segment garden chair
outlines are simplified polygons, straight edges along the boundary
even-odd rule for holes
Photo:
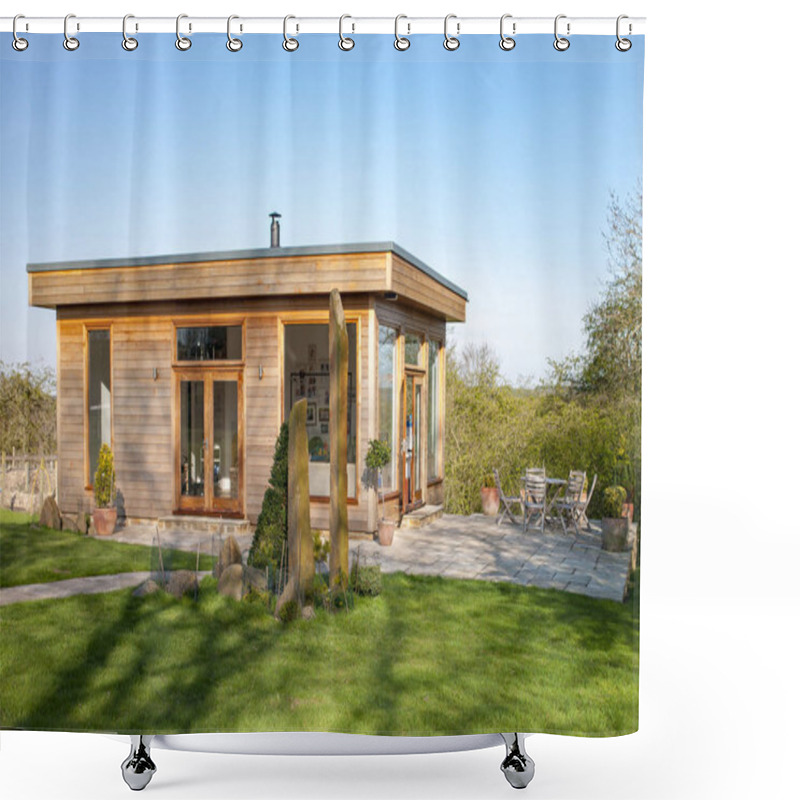
[[[564,533],[567,533],[566,518],[574,524],[576,533],[579,533],[578,522],[580,514],[581,497],[586,480],[586,473],[582,471],[571,470],[565,489],[564,496],[555,500],[553,506],[560,519]]]
[[[520,509],[520,513],[522,513],[522,498],[518,496],[507,496],[503,491],[498,470],[493,468],[494,478],[498,492],[499,499],[502,505],[502,514],[497,518],[496,522],[499,526],[505,517],[508,516],[513,524],[517,524],[517,520],[513,512],[513,508],[516,504]]]
[[[528,524],[535,515],[539,513],[539,527],[543,534],[547,507],[547,488],[546,477],[543,470],[540,472],[526,469],[523,494],[523,533],[527,530]]]
[[[592,498],[593,492],[597,482],[597,474],[595,473],[591,486],[585,500],[581,500],[578,504],[577,509],[578,519],[578,523],[584,523],[587,529],[591,530],[586,512]]]

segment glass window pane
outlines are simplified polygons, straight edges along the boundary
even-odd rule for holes
[[[421,362],[422,352],[422,344],[419,336],[412,334],[405,334],[405,363],[409,365],[418,366],[422,366]]]
[[[379,438],[390,446],[391,459],[381,472],[382,490],[387,491],[397,489],[397,416],[396,346],[397,332],[393,329],[379,325]]]
[[[204,435],[204,382],[200,381],[181,381],[180,386],[181,420],[181,492],[183,496],[204,497],[204,449],[203,445]]]
[[[214,496],[221,498],[237,498],[239,491],[238,437],[238,385],[236,381],[213,381],[213,474]]]
[[[284,327],[284,419],[288,419],[290,408],[301,398],[307,398],[307,426],[310,460],[309,482],[311,496],[328,497],[330,490],[330,471],[328,465],[330,461],[330,369],[328,347],[328,323],[313,324],[289,324]],[[358,348],[356,323],[347,323],[348,343],[347,435],[348,497],[355,497],[356,483],[355,459],[356,455],[356,383]]]
[[[242,326],[217,326],[215,327],[181,327],[177,329],[177,361],[185,361],[242,360]]]
[[[111,444],[111,383],[110,360],[110,330],[88,330],[88,380],[87,380],[89,480],[93,484],[101,444]]]
[[[442,477],[441,470],[440,431],[440,378],[439,357],[440,345],[435,342],[429,342],[428,353],[428,480],[431,481]]]

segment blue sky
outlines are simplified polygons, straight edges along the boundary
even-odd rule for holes
[[[0,37],[0,186],[0,360],[55,362],[55,312],[28,308],[25,263],[261,247],[269,244],[269,211],[281,211],[284,246],[393,240],[468,291],[467,323],[453,329],[457,343],[489,341],[499,355],[506,376],[544,375],[547,357],[559,358],[581,345],[581,318],[607,275],[602,238],[610,192],[631,193],[641,175],[644,37],[636,37],[630,53],[617,53],[613,36],[575,36],[567,53],[556,53],[548,36],[522,36],[513,52],[501,52],[495,36],[468,36],[456,53],[443,50],[440,36],[416,36],[409,51],[398,54],[388,36],[359,36],[354,51],[341,53],[333,35],[306,35],[297,53],[285,54],[276,35],[247,36],[242,52],[229,54],[220,35],[196,35],[191,51],[177,52],[172,35],[142,35],[137,52],[124,52],[116,34],[86,34],[78,52],[65,52],[60,35],[31,35],[27,52],[15,53],[6,34]]]

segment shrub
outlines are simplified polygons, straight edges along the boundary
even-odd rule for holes
[[[281,622],[286,623],[296,619],[299,615],[300,610],[296,600],[288,600],[281,608],[278,613],[278,617]]]
[[[366,460],[367,469],[379,471],[391,461],[391,450],[388,444],[380,440],[374,439],[369,441],[369,445]]]
[[[382,577],[380,565],[355,565],[350,576],[351,587],[355,594],[366,596],[378,596],[382,590]]]
[[[313,550],[315,563],[326,563],[330,551],[330,541],[323,538],[319,530],[313,530]]]
[[[603,516],[609,518],[622,518],[622,509],[625,502],[627,493],[624,487],[620,486],[612,486],[605,489],[603,493]]]
[[[275,447],[269,484],[266,489],[248,557],[248,564],[259,569],[268,568],[271,581],[277,586],[278,572],[288,535],[288,521],[287,517],[288,499],[288,424],[284,422],[281,426]]]
[[[101,447],[99,452],[97,469],[94,476],[94,489],[95,504],[97,508],[108,508],[112,506],[112,502],[115,497],[115,472],[114,468],[113,455],[109,446],[104,443]]]

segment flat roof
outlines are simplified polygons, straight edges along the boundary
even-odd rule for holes
[[[449,280],[394,242],[388,242],[344,244],[313,246],[267,248],[148,256],[118,259],[106,259],[54,262],[29,263],[26,268],[28,273],[75,270],[147,266],[204,262],[311,256],[320,255],[341,255],[353,253],[373,253],[392,252],[465,300],[469,299],[466,291]]]

